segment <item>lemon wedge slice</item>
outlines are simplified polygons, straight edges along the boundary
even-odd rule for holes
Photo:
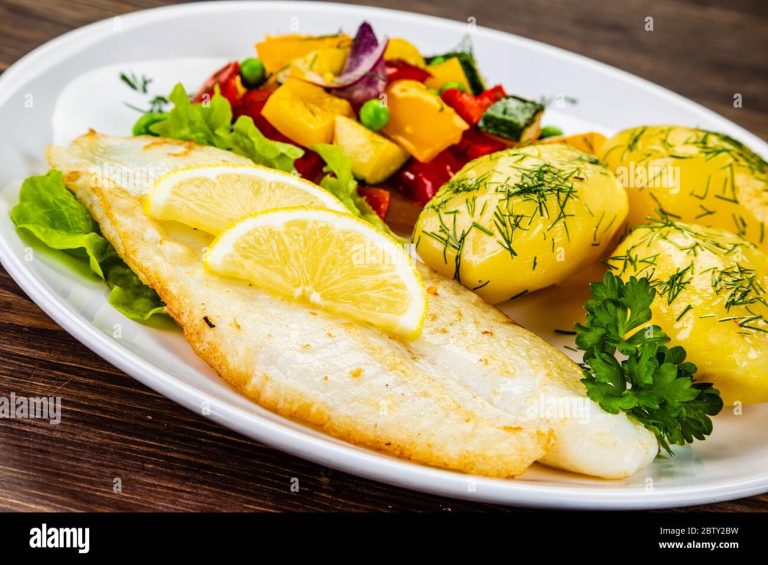
[[[206,252],[203,260],[207,270],[218,275],[242,279],[280,296],[303,301],[327,311],[369,324],[385,332],[409,339],[417,338],[423,326],[427,307],[427,293],[410,257],[403,246],[392,238],[352,215],[325,209],[298,207],[273,210],[256,214],[242,220],[220,234]]]
[[[216,235],[243,217],[270,209],[293,206],[306,206],[326,208],[342,212],[346,210],[342,203],[328,191],[295,175],[260,166],[222,164],[190,167],[173,170],[157,179],[145,200],[145,213],[155,219],[176,221]]]

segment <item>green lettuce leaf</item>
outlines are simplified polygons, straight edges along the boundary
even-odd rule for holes
[[[329,144],[315,144],[310,148],[320,155],[326,164],[325,170],[328,174],[321,180],[320,185],[333,194],[355,215],[367,221],[376,227],[400,241],[405,241],[392,232],[388,226],[357,191],[358,184],[353,175],[351,161],[340,146]]]
[[[247,116],[239,116],[232,129],[231,142],[231,150],[236,153],[252,160],[256,163],[293,173],[295,161],[304,154],[304,150],[296,146],[286,143],[271,140],[262,134],[255,125],[252,118]]]
[[[92,272],[105,281],[110,289],[109,302],[119,311],[133,320],[144,322],[152,316],[163,312],[164,305],[154,290],[143,284],[135,273],[124,263],[110,243],[98,233],[98,226],[86,209],[65,186],[62,173],[52,169],[45,175],[28,177],[22,184],[17,205],[10,211],[11,218],[17,228],[31,234],[47,247],[62,251],[88,265]]]
[[[88,260],[91,270],[103,279],[100,263],[111,255],[111,247],[106,240],[96,233],[97,226],[87,211],[64,186],[62,174],[58,171],[50,171],[47,175],[30,177],[24,181],[20,190],[19,203],[11,210],[11,217],[18,228],[26,230],[48,246],[54,249],[72,251],[71,255],[79,256]]]
[[[112,306],[127,317],[136,321],[143,322],[155,315],[164,315],[164,305],[155,291],[143,283],[138,277],[117,255],[105,268],[105,275],[104,280],[111,289],[108,299]]]
[[[304,154],[303,149],[288,143],[273,141],[265,137],[258,129],[250,117],[241,115],[232,126],[233,113],[229,101],[220,94],[217,86],[208,104],[193,104],[181,84],[177,84],[167,98],[175,105],[164,119],[158,119],[158,114],[153,114],[151,118],[141,117],[134,128],[135,131],[147,131],[154,135],[187,141],[231,151],[250,159],[255,163],[288,172],[294,171],[294,161]],[[155,120],[146,127],[138,122]]]

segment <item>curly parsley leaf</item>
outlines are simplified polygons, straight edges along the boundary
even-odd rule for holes
[[[667,347],[670,339],[659,326],[647,325],[652,316],[650,307],[656,295],[647,278],[632,277],[626,282],[612,273],[606,273],[602,281],[590,284],[591,299],[586,304],[587,317],[585,324],[576,324],[576,344],[583,352],[583,380],[589,397],[610,413],[625,412],[655,434],[660,446],[671,454],[671,445],[681,445],[703,439],[713,431],[711,417],[720,412],[723,406],[719,391],[709,383],[693,382],[697,367],[686,359],[686,351],[680,346]]]

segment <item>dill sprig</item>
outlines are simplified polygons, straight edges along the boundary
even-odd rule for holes
[[[126,84],[131,89],[143,94],[148,94],[148,90],[149,84],[154,80],[142,74],[139,76],[132,72],[121,72],[119,75],[120,80]]]
[[[737,252],[752,245],[745,241],[722,242],[716,239],[714,234],[708,235],[705,229],[693,227],[667,218],[657,218],[635,229],[636,241],[628,247],[625,254],[612,256],[606,262],[610,269],[623,273],[629,270],[638,276],[646,277],[652,287],[671,306],[693,282],[695,278],[708,280],[716,296],[724,295],[724,305],[727,312],[735,308],[742,308],[740,315],[730,315],[719,319],[720,322],[736,322],[745,331],[768,332],[768,319],[758,311],[757,306],[768,306],[768,294],[760,279],[759,274],[736,260],[724,267],[710,267],[697,271],[697,257],[704,252],[719,256],[738,256]],[[679,250],[690,258],[681,262],[672,273],[662,276],[657,271],[659,253],[652,253],[647,250],[658,246],[659,240]],[[678,316],[678,322],[695,307],[687,303]],[[700,315],[699,319],[715,315]]]
[[[129,72],[120,72],[119,79],[130,88],[135,91],[142,94],[149,95],[149,86],[154,80],[144,75],[137,75],[131,71]],[[148,107],[142,108],[126,102],[123,103],[128,107],[143,114],[148,113],[163,113],[170,102],[166,96],[156,95],[148,99]]]

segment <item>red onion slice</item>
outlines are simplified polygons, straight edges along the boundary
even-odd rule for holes
[[[359,104],[382,93],[386,84],[386,70],[383,59],[387,45],[386,41],[380,43],[376,37],[372,27],[368,22],[363,22],[359,27],[353,40],[349,55],[340,75],[330,82],[315,74],[305,76],[306,80],[323,87],[336,90],[336,95],[348,99],[354,104]]]

